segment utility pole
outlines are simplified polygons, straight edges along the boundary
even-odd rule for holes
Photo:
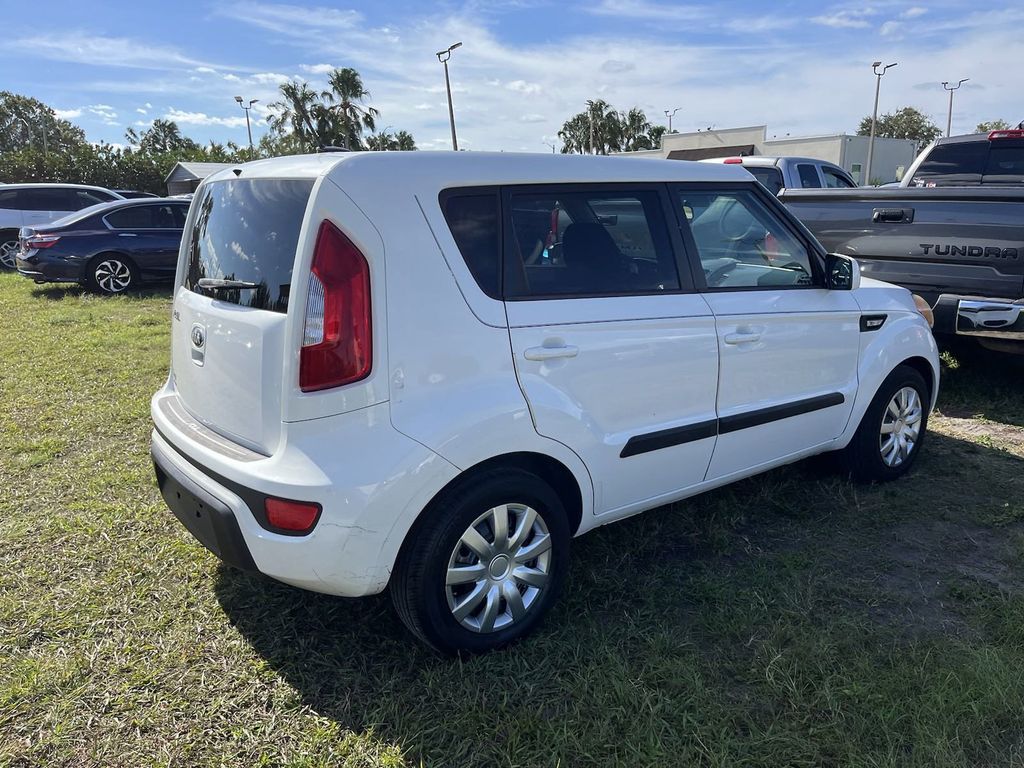
[[[871,174],[873,159],[873,152],[876,129],[878,105],[880,88],[880,82],[882,77],[888,69],[897,66],[896,62],[884,66],[880,72],[877,68],[883,65],[881,61],[877,61],[872,64],[873,71],[876,76],[876,91],[872,116],[865,176],[864,180],[867,186],[871,184]]]
[[[951,134],[951,123],[953,104],[953,97],[954,91],[960,88],[963,83],[967,82],[969,78],[960,79],[956,86],[950,86],[949,81],[944,81],[942,84],[943,88],[949,92],[949,102],[947,120],[947,128],[946,135],[948,138]]]
[[[453,152],[458,150],[456,131],[454,117],[452,94],[449,77],[448,61],[451,57],[452,51],[462,45],[462,42],[458,42],[448,47],[445,51],[437,52],[437,58],[443,64],[445,77],[450,125]]]

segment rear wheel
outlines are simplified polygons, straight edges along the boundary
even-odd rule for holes
[[[532,631],[559,595],[568,569],[570,533],[566,514],[557,494],[541,479],[523,469],[493,469],[455,485],[439,496],[408,535],[392,576],[391,595],[399,616],[415,636],[443,653],[478,653],[500,648]]]
[[[19,244],[16,231],[0,233],[0,264],[3,268],[14,269],[16,266],[15,258]]]
[[[96,291],[107,294],[119,294],[137,286],[139,281],[136,267],[131,260],[118,254],[104,254],[94,259],[90,264],[87,270],[87,283],[90,288]]]
[[[851,443],[843,452],[844,464],[855,478],[867,481],[888,481],[905,474],[915,461],[926,433],[930,393],[925,381],[919,372],[909,366],[900,365],[886,378],[870,404]]]

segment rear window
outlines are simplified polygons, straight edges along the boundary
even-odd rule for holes
[[[781,172],[777,167],[755,166],[744,166],[745,170],[752,174],[758,182],[759,182],[774,195],[778,194],[784,186],[783,178]]]
[[[1024,184],[1024,142],[1014,141],[996,140],[992,144],[982,183],[987,184]]]
[[[188,262],[184,282],[188,290],[242,306],[284,313],[287,309],[293,267],[300,230],[313,185],[313,180],[239,179],[210,183],[192,204],[198,209],[188,242]],[[258,284],[255,288],[216,290],[202,289],[198,284],[202,278],[239,280]]]
[[[988,140],[978,141],[956,142],[936,145],[931,151],[914,174],[914,181],[930,185],[938,185],[979,184],[988,157],[989,145]]]

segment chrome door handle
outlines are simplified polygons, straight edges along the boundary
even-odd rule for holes
[[[536,361],[542,361],[560,358],[572,358],[577,356],[579,352],[578,347],[570,345],[564,345],[555,347],[547,347],[543,346],[527,348],[524,352],[524,356],[527,360]]]
[[[750,343],[759,341],[761,337],[761,333],[754,332],[756,333],[733,333],[725,335],[724,340],[725,343],[731,345],[736,345],[746,343]]]
[[[121,237],[136,237],[139,236],[135,233],[119,233],[118,236]]]

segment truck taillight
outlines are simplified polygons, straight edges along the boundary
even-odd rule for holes
[[[742,166],[743,161],[741,157],[729,157],[721,161],[725,164],[741,164]]]
[[[988,138],[990,140],[1007,139],[1024,139],[1024,129],[1005,129],[1001,130],[995,130],[990,132]]]
[[[307,295],[303,340],[300,355],[299,384],[302,391],[311,392],[340,386],[358,381],[369,375],[372,365],[372,340],[369,269],[367,261],[355,245],[331,222],[323,221],[319,229],[315,246]]]

